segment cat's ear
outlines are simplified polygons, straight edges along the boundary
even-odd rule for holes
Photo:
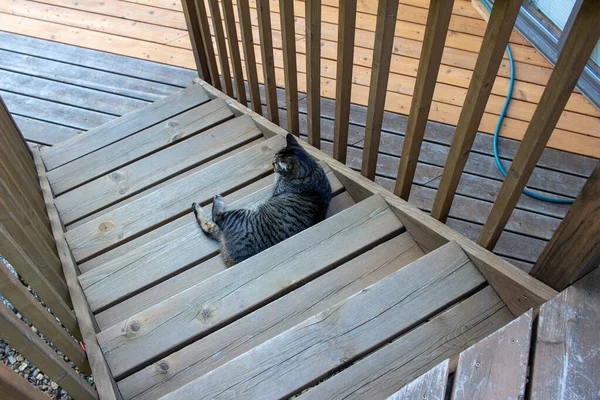
[[[295,147],[301,147],[296,138],[293,134],[289,133],[288,133],[286,137],[287,146],[288,148]]]

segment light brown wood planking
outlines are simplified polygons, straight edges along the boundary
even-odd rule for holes
[[[452,396],[453,400],[497,398],[524,398],[527,379],[530,346],[533,321],[533,312],[530,310],[521,316],[461,353],[459,358],[453,386]]]
[[[580,398],[584,399],[596,397],[600,389],[600,383],[597,378],[600,374],[600,346],[597,333],[600,329],[600,298],[599,294],[600,280],[600,268],[597,268],[541,307],[539,314],[530,388],[531,400],[550,400],[568,398]]]
[[[424,255],[409,234],[404,233],[362,254],[318,278],[210,335],[166,357],[137,373],[121,381],[120,387],[126,397],[138,400],[155,398],[167,393],[239,356],[303,321],[367,287]]]
[[[399,391],[387,398],[387,400],[407,400],[416,399],[439,400],[444,400],[445,396],[446,386],[448,377],[449,361],[445,360],[427,372],[408,384]]]
[[[42,391],[35,387],[29,382],[3,363],[0,363],[0,391],[2,400],[18,399],[39,400],[47,400],[48,398]]]

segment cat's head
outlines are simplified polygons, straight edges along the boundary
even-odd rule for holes
[[[298,142],[294,135],[288,133],[286,137],[286,147],[275,154],[273,165],[275,172],[288,179],[301,179],[311,174],[317,165],[315,161],[303,148]]]

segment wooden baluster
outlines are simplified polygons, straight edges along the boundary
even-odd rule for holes
[[[182,6],[190,40],[199,77],[210,84],[211,82],[208,66],[208,62],[206,56],[206,51],[204,47],[195,1],[193,0],[182,0]]]
[[[444,222],[447,218],[459,181],[479,126],[503,56],[523,0],[497,0],[494,4],[482,43],[481,48],[455,132],[444,170],[432,209],[431,215],[435,218]]]
[[[356,14],[357,4],[356,0],[339,0],[338,33],[337,55],[336,90],[334,125],[333,157],[342,163],[346,163],[347,153],[347,148],[350,113],[351,95],[353,64],[355,32]]]
[[[220,10],[219,7],[218,0],[208,0],[216,43],[217,51],[221,68],[221,73],[223,77],[224,90],[227,95],[231,97],[233,96],[233,89],[228,57]],[[197,0],[202,1],[204,0]]]
[[[223,13],[225,26],[227,33],[229,49],[229,54],[230,54],[234,80],[236,88],[238,101],[245,105],[247,104],[246,96],[246,92],[242,67],[235,19],[232,0],[222,0]]]
[[[257,0],[257,8],[261,53],[266,95],[267,111],[269,120],[278,125],[279,121],[277,93],[274,63],[273,46],[271,25],[269,0]]]
[[[509,170],[490,213],[479,235],[478,243],[487,249],[493,249],[502,232],[536,165],[585,66],[600,36],[600,2],[596,0],[584,0],[582,5],[556,64]]]
[[[204,0],[186,0],[194,3],[196,11],[199,29],[201,36],[205,52],[211,85],[217,89],[221,90],[222,88],[217,65],[212,39],[208,22],[208,18],[205,5]]]
[[[408,200],[426,127],[442,56],[453,6],[455,0],[431,0],[417,75],[405,137],[395,186],[394,193],[405,200]]]
[[[306,51],[307,73],[306,77],[307,81],[307,107],[308,143],[315,147],[320,149],[320,89],[321,67],[320,59],[321,53],[320,49],[321,45],[321,4],[320,0],[306,0],[305,7],[306,5]]]
[[[371,76],[366,123],[363,155],[361,173],[372,181],[375,176],[382,124],[392,52],[398,7],[398,0],[379,0]]]
[[[294,5],[292,1],[286,0],[280,0],[280,11],[282,40],[285,84],[286,102],[287,124],[287,130],[294,135],[299,136],[298,90],[297,87],[297,73],[295,35]]]
[[[594,170],[581,192],[538,259],[530,274],[558,291],[562,291],[588,272],[600,264],[600,162]]]
[[[242,42],[244,53],[247,77],[249,87],[252,110],[261,115],[262,115],[262,108],[257,71],[251,20],[250,11],[248,0],[238,0],[238,9]],[[263,61],[263,69],[264,67],[264,59]]]
[[[0,391],[5,399],[17,399],[40,400],[48,400],[48,397],[40,390],[34,386],[3,363],[0,363]]]

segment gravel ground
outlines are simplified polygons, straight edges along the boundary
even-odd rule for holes
[[[21,376],[27,380],[33,385],[38,388],[53,399],[64,400],[68,400],[72,399],[68,393],[41,371],[19,353],[9,346],[8,343],[0,338],[0,361],[11,368]],[[3,297],[0,294],[0,298],[4,303],[8,307],[25,323],[67,362],[78,372],[79,371],[62,352],[58,350],[34,327]],[[4,258],[0,256],[0,262],[2,262],[14,273],[18,276],[10,265]],[[28,287],[29,291],[45,306],[38,297],[27,285],[21,278],[21,282]],[[93,377],[87,376],[80,374],[93,385]]]

